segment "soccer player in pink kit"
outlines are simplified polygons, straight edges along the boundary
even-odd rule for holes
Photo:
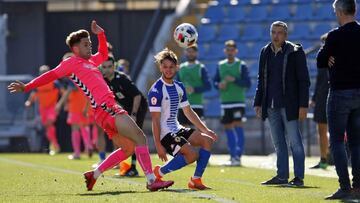
[[[84,173],[87,189],[91,191],[97,179],[103,173],[135,153],[138,158],[139,163],[147,178],[147,189],[154,191],[169,187],[175,182],[171,181],[164,181],[156,178],[152,170],[152,165],[147,144],[145,135],[126,112],[115,101],[114,96],[104,80],[102,75],[97,67],[108,58],[108,53],[104,31],[95,21],[92,21],[91,28],[92,32],[97,35],[99,43],[98,52],[92,56],[92,48],[88,30],[79,30],[70,34],[66,39],[66,43],[75,55],[63,61],[54,69],[45,73],[26,84],[18,81],[12,83],[7,87],[11,93],[18,92],[27,92],[35,88],[46,84],[61,77],[68,76],[78,86],[84,91],[85,95],[89,97],[91,105],[95,112],[95,119],[97,124],[103,128],[110,138],[121,147],[109,155],[95,170]]]

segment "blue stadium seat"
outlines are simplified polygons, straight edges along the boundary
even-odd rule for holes
[[[204,17],[209,19],[210,21],[210,23],[217,23],[222,22],[222,21],[224,17],[225,16],[223,7],[221,6],[209,6],[206,12]]]
[[[311,4],[299,4],[297,8],[295,14],[293,18],[293,20],[311,20],[313,16],[313,9]]]
[[[262,39],[265,35],[265,30],[263,26],[259,24],[248,24],[244,29],[244,31],[242,37],[239,39],[247,41],[250,40],[257,40]]]
[[[201,42],[208,42],[214,40],[215,40],[216,36],[216,27],[214,25],[210,24],[202,24],[198,29],[198,35],[199,33],[198,41]]]
[[[271,12],[269,14],[267,19],[272,20],[280,20],[284,21],[289,19],[291,17],[289,7],[288,5],[281,5],[277,6],[273,6]]]
[[[317,69],[316,60],[310,60],[306,61],[308,62],[307,66],[308,65],[309,76],[312,77],[316,77],[317,73]]]
[[[215,43],[211,43],[207,53],[206,59],[214,60],[218,60],[224,57],[224,51],[223,53],[224,47],[224,43],[220,43],[214,42]]]
[[[207,117],[220,117],[221,115],[221,104],[219,98],[213,98],[215,99],[207,100],[206,101],[204,105],[204,116]]]
[[[207,50],[207,44],[203,43],[199,43],[198,46],[198,57],[201,61],[202,60],[205,58],[203,57],[207,55],[208,48]]]
[[[246,43],[242,42],[237,42],[237,44],[238,52],[237,57],[241,59],[244,58],[245,58],[249,55],[250,49],[248,45]]]
[[[316,10],[315,15],[313,17],[314,20],[335,20],[336,18],[335,13],[334,15],[334,10],[331,4],[319,4],[320,7]]]
[[[266,42],[259,42],[257,43],[256,43],[252,46],[250,50],[252,50],[249,53],[249,57],[252,58],[259,58],[260,52],[262,48],[266,45]]]
[[[322,35],[328,32],[332,29],[332,26],[330,24],[326,23],[321,23],[317,25],[314,29],[314,30],[311,35],[311,39],[319,39],[321,35]]]
[[[232,40],[237,40],[240,36],[240,30],[238,26],[231,24],[223,24],[219,30],[219,34],[217,38],[217,40],[221,41]]]
[[[207,69],[209,77],[211,78],[211,81],[215,76],[218,65],[218,63],[217,62],[213,62],[211,63],[204,63],[206,69]]]
[[[308,23],[298,23],[300,24],[295,24],[293,31],[290,33],[289,38],[290,40],[294,40],[305,39],[310,36],[311,32],[311,31],[310,27]]]
[[[253,78],[257,78],[259,65],[258,60],[254,61],[256,62],[251,63],[248,65],[249,73],[250,77]]]
[[[245,21],[246,20],[248,22],[260,22],[266,20],[268,12],[267,10],[267,6],[265,5],[259,5],[255,6],[252,6],[250,11],[251,12],[247,13]]]
[[[240,6],[232,6],[228,8],[227,14],[224,20],[225,23],[235,23],[240,22],[245,20],[245,16],[246,14],[244,8]]]

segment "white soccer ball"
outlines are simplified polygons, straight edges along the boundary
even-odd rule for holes
[[[174,39],[179,46],[183,48],[185,48],[189,47],[193,45],[197,42],[198,37],[198,33],[196,29],[192,24],[186,23],[182,23],[175,28],[174,33]]]

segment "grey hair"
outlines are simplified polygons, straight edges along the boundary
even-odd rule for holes
[[[270,31],[271,31],[274,26],[278,27],[282,27],[284,29],[285,33],[288,33],[288,27],[286,23],[282,21],[276,21],[271,24]]]
[[[356,0],[335,0],[333,4],[333,8],[342,12],[346,15],[354,15],[356,11]]]

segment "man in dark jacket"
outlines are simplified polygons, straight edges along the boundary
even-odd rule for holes
[[[355,20],[356,8],[356,4],[355,0],[335,0],[333,5],[340,27],[329,32],[324,45],[320,50],[317,57],[317,64],[318,68],[328,68],[330,79],[330,87],[327,106],[327,114],[330,137],[330,147],[334,160],[335,167],[339,178],[340,189],[336,192],[325,199],[339,199],[348,198],[351,194],[355,194],[359,199],[360,193],[360,60],[359,62],[360,54],[359,50],[360,44],[360,24]],[[344,143],[344,135],[346,131],[351,156],[352,172],[353,176],[352,189],[348,171],[348,161]]]
[[[262,183],[264,185],[271,185],[288,184],[292,186],[303,186],[305,154],[300,132],[298,120],[302,120],[306,118],[309,98],[309,91],[310,83],[305,54],[301,46],[287,41],[287,26],[285,22],[276,21],[271,26],[271,42],[261,50],[259,65],[258,81],[254,105],[257,116],[264,120],[268,117],[270,124],[271,134],[277,157],[277,175],[271,179]],[[289,140],[293,156],[295,178],[288,183],[289,173],[288,149],[285,135]]]

